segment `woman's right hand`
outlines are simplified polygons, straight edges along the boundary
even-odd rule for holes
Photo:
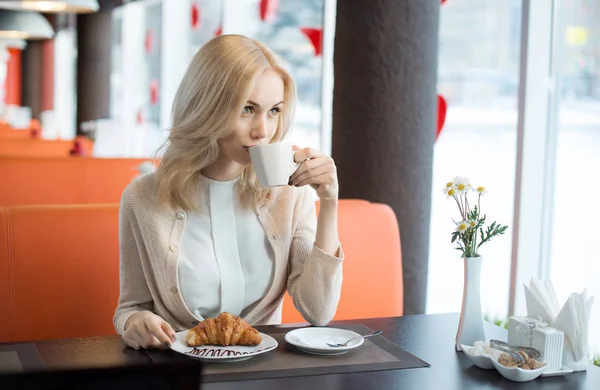
[[[175,340],[175,333],[172,327],[163,319],[157,315],[149,311],[142,311],[134,314],[127,320],[122,338],[127,345],[137,350],[141,348],[148,349],[156,348],[161,349],[168,349]]]

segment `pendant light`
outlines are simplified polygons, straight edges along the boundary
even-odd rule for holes
[[[45,13],[91,13],[99,10],[98,0],[0,0],[0,8],[16,10],[27,10]]]
[[[27,45],[26,41],[22,39],[6,39],[0,38],[0,48],[7,48],[23,50]]]
[[[0,9],[0,39],[4,38],[13,39],[49,39],[53,37],[54,32],[50,24],[44,16],[38,13],[25,11],[16,11]]]

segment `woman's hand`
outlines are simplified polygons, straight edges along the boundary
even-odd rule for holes
[[[306,185],[311,185],[315,190],[320,199],[337,199],[339,190],[337,174],[337,170],[333,159],[322,152],[318,150],[307,148],[301,149],[294,145],[293,149],[296,151],[294,157],[295,163],[301,163],[298,169],[292,175],[288,184],[299,187]]]
[[[154,348],[163,349],[168,349],[175,340],[175,333],[171,326],[167,322],[157,315],[148,311],[143,311],[134,314],[129,318],[125,326],[125,330],[122,336],[125,343],[136,350],[141,348],[148,349]]]

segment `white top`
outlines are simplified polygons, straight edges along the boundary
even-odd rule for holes
[[[264,297],[272,282],[274,262],[274,254],[265,232],[255,212],[242,209],[238,201],[237,181],[219,182],[203,177],[203,191],[200,203],[200,212],[189,213],[188,225],[182,237],[178,266],[178,274],[181,294],[189,310],[200,320],[217,315],[225,311],[237,316],[242,316]]]

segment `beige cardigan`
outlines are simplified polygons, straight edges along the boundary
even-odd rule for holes
[[[187,213],[182,210],[175,210],[158,202],[155,174],[151,173],[134,180],[125,189],[122,195],[119,220],[120,244],[120,295],[114,318],[115,329],[119,335],[123,334],[125,324],[131,314],[148,309],[163,318],[177,331],[189,329],[200,321],[189,311],[180,293],[178,281],[178,266],[179,248],[187,220]],[[315,208],[309,187],[298,188],[285,186],[273,189],[271,202],[256,211],[275,254],[273,281],[263,300],[249,310],[246,319],[251,325],[274,324],[281,322],[282,299],[287,288],[297,309],[308,322],[320,327],[331,321],[336,312],[341,290],[343,253],[340,247],[339,257],[326,254],[314,245],[316,226]]]

